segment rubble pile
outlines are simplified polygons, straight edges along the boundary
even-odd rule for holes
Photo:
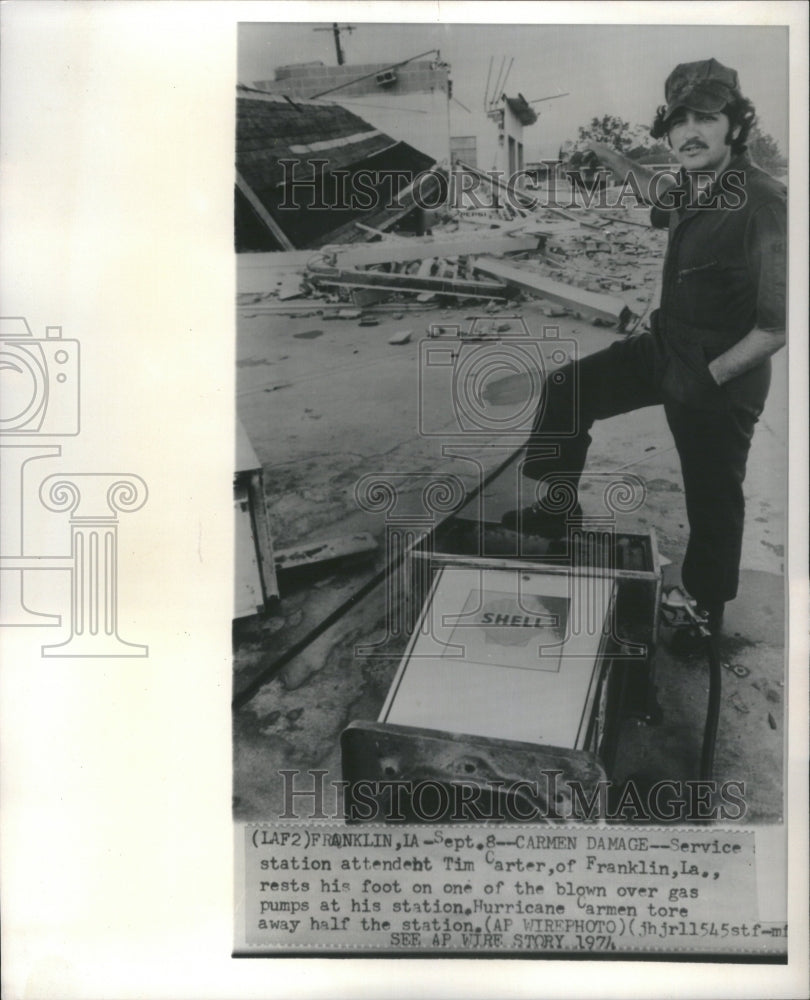
[[[262,272],[261,291],[246,291],[239,295],[239,308],[248,312],[298,315],[316,313],[326,318],[357,318],[370,325],[375,311],[400,311],[454,305],[512,306],[528,299],[540,300],[547,315],[569,314],[628,333],[639,328],[653,303],[667,236],[649,225],[649,211],[642,207],[587,207],[581,206],[545,207],[523,191],[508,204],[486,208],[448,208],[436,215],[426,237],[380,230],[358,223],[366,242],[335,243],[319,249],[254,255]]]

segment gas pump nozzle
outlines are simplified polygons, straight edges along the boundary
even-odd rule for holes
[[[661,610],[668,626],[675,628],[695,628],[702,638],[709,638],[711,634],[708,627],[708,614],[698,610],[696,601],[690,597],[680,587],[673,587],[664,594],[661,603]]]

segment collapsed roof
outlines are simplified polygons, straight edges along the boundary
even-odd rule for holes
[[[434,165],[435,160],[406,143],[395,140],[339,105],[276,95],[241,86],[237,88],[235,237],[237,252],[317,247],[337,240],[349,242],[365,237],[355,222],[386,226],[415,207],[409,190],[414,179]]]
[[[504,96],[504,101],[514,115],[523,126],[529,126],[535,123],[538,117],[536,111],[531,107],[522,94],[518,93],[517,97],[510,97]]]

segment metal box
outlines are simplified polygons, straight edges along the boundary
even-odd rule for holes
[[[393,782],[426,782],[445,786],[478,785],[492,801],[501,795],[497,786],[525,783],[541,770],[556,770],[587,788],[605,780],[612,763],[629,691],[643,707],[655,698],[650,656],[656,637],[662,573],[654,534],[617,533],[604,525],[574,524],[562,541],[522,538],[495,525],[451,518],[434,534],[413,545],[403,566],[406,581],[399,594],[409,593],[413,609],[410,640],[376,722],[352,722],[342,734],[343,777],[347,782],[347,803],[351,806],[358,781],[377,787]],[[406,795],[404,810],[408,820],[423,819]],[[554,802],[531,800],[547,812],[560,806],[560,792]],[[369,818],[349,812],[348,819]],[[433,819],[462,818],[443,814]]]
[[[588,574],[567,576],[529,569],[459,566],[447,564],[440,568],[378,720],[382,722],[575,749],[586,749],[600,668],[610,635],[615,583],[610,577]]]
[[[406,572],[414,606],[420,607],[428,593],[425,584],[443,564],[513,568],[542,567],[547,573],[567,575],[579,568],[588,568],[592,573],[609,575],[617,581],[615,617],[621,634],[631,646],[646,645],[651,652],[658,638],[658,615],[662,586],[662,568],[654,528],[642,533],[619,531],[612,525],[594,521],[572,522],[565,538],[552,541],[538,537],[518,535],[496,524],[453,517],[443,522],[433,534],[427,535],[411,547]]]

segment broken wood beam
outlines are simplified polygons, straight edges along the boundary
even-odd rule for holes
[[[304,294],[303,277],[300,273],[292,273],[285,276],[281,284],[276,293],[279,300],[284,301],[299,297]]]
[[[371,237],[378,236],[390,241],[399,242],[406,241],[408,238],[395,233],[389,233],[379,229],[364,224],[356,221],[355,226],[362,231],[371,234]]]
[[[276,572],[290,571],[319,564],[369,557],[376,553],[378,547],[374,537],[365,531],[353,534],[275,551],[275,566]]]
[[[270,293],[275,291],[279,282],[285,280],[289,274],[303,274],[308,260],[312,257],[312,251],[278,251],[262,253],[237,253],[237,293]]]
[[[533,234],[524,234],[512,236],[495,233],[491,236],[481,235],[439,239],[428,237],[415,237],[396,241],[323,247],[322,252],[338,256],[340,263],[344,261],[354,267],[383,263],[414,261],[437,257],[444,258],[483,253],[496,255],[538,249],[539,237]]]
[[[393,274],[375,271],[366,271],[349,269],[329,268],[310,263],[307,270],[308,277],[314,284],[340,287],[383,288],[391,291],[420,292],[433,292],[437,294],[464,297],[493,298],[503,298],[508,296],[509,292],[506,284],[497,281],[465,280],[404,274]]]
[[[516,185],[509,185],[505,183],[496,176],[457,160],[456,165],[487,183],[492,187],[496,187],[500,190],[504,191],[519,204],[526,208],[534,210],[540,206],[539,199],[533,197],[520,190]],[[514,208],[511,204],[509,207]]]
[[[364,308],[388,301],[389,295],[385,289],[368,289],[356,287],[351,290],[351,296],[353,304],[358,307]]]
[[[295,250],[295,246],[277,222],[267,210],[240,172],[236,170],[236,185],[248,202],[258,217],[282,248],[287,251]]]
[[[527,267],[489,257],[479,257],[473,263],[474,270],[501,280],[510,286],[553,303],[562,305],[590,319],[597,319],[617,324],[620,330],[635,316],[622,299],[592,292],[551,279]]]
[[[650,222],[640,222],[636,220],[632,220],[616,214],[609,220],[610,224],[618,226],[629,225],[650,230],[655,229]],[[591,206],[591,210],[596,211],[602,211],[601,206]],[[606,210],[612,213],[615,211],[611,206]]]
[[[326,316],[334,312],[338,305],[325,303],[323,300],[291,301],[279,303],[240,304],[237,310],[246,318],[266,315],[277,316],[305,317],[318,315]],[[378,303],[368,303],[361,301],[354,304],[364,310],[369,309],[375,313],[382,312],[415,312],[419,313],[429,311],[430,307],[410,301],[389,302],[386,294],[386,300]]]

